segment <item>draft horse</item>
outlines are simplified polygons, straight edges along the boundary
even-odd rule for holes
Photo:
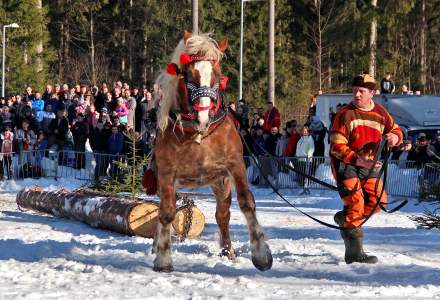
[[[176,189],[180,187],[193,187],[210,186],[215,196],[217,204],[215,217],[220,231],[221,254],[233,259],[235,255],[230,238],[229,228],[232,184],[235,185],[239,206],[247,221],[251,245],[252,261],[255,267],[262,271],[270,269],[272,265],[272,254],[266,242],[263,231],[256,218],[256,205],[247,181],[241,140],[233,120],[228,113],[228,108],[221,95],[220,89],[224,87],[220,64],[228,43],[226,38],[217,43],[209,34],[196,35],[185,31],[182,39],[173,53],[171,62],[157,80],[162,89],[162,98],[159,103],[158,122],[158,132],[154,149],[155,171],[158,183],[157,190],[160,200],[159,222],[152,250],[156,255],[154,262],[154,270],[168,272],[173,270],[170,248],[170,227],[176,213]]]

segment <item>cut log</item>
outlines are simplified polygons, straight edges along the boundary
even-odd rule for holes
[[[64,189],[53,191],[44,191],[28,189],[20,191],[17,195],[16,202],[20,208],[29,209],[36,211],[54,215],[60,217],[81,221],[94,227],[110,230],[120,233],[130,235],[135,235],[149,238],[153,238],[155,234],[157,224],[159,220],[159,207],[157,202],[140,199],[135,200],[118,197],[113,194],[100,192],[84,189],[71,192]],[[200,235],[204,227],[204,217],[200,210],[196,207],[192,207],[193,214],[193,220],[189,231],[188,238],[194,238]],[[185,223],[187,225],[188,209],[184,208],[178,208],[176,219],[181,220],[175,224],[175,233],[180,235],[185,233]]]

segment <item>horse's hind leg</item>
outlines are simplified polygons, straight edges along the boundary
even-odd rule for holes
[[[175,190],[172,183],[164,185],[163,178],[161,178],[160,187],[160,206],[159,221],[153,247],[153,253],[156,253],[156,257],[154,261],[154,271],[170,272],[173,270],[170,249],[171,239],[171,235],[170,231],[171,227],[171,223],[174,219],[176,212],[176,199]]]
[[[231,200],[231,181],[229,177],[226,177],[219,180],[211,185],[212,190],[215,195],[217,204],[215,217],[219,227],[220,235],[220,245],[222,248],[221,255],[226,256],[230,259],[235,258],[235,253],[231,243],[229,231],[230,212]]]
[[[256,207],[253,195],[249,189],[249,187],[246,176],[245,167],[243,163],[238,163],[230,167],[230,171],[235,181],[236,187],[237,197],[240,208],[246,219],[249,231],[252,257],[252,261],[255,267],[261,271],[269,270],[272,266],[273,258],[269,247],[265,241],[264,233],[256,218]]]

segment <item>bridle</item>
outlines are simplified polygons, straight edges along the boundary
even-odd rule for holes
[[[202,138],[208,134],[209,129],[217,127],[224,119],[227,114],[227,107],[224,101],[224,92],[228,78],[222,75],[218,77],[212,87],[208,86],[201,86],[197,83],[191,80],[190,81],[187,65],[192,62],[208,61],[209,62],[217,62],[217,58],[208,56],[182,54],[180,57],[180,64],[183,66],[180,68],[174,63],[167,65],[167,72],[169,76],[178,76],[179,80],[183,80],[182,84],[178,86],[181,93],[187,97],[189,111],[185,111],[173,110],[174,113],[184,120],[190,120],[193,124],[197,124],[198,117],[198,113],[209,110],[209,122],[207,128],[204,130],[194,130],[182,125],[180,126],[182,130],[184,126],[189,131],[196,132],[194,139],[197,143],[200,143]],[[206,106],[200,106],[200,100],[203,97],[211,98],[210,105]],[[224,111],[222,112],[222,106]]]

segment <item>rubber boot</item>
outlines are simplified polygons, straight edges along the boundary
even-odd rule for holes
[[[341,237],[343,238],[345,246],[345,260],[348,265],[354,262],[374,264],[378,262],[377,256],[369,256],[364,252],[363,247],[364,234],[361,228],[355,228],[351,229],[347,229],[341,230]],[[345,216],[344,211],[339,211],[334,215],[334,219],[335,223],[342,227],[343,227],[345,220]]]
[[[356,228],[352,229],[347,229],[341,230],[341,237],[343,238],[345,246],[345,262],[348,264],[355,262],[373,264],[377,263],[378,261],[377,257],[368,255],[364,252],[363,247],[364,234],[361,228]]]

